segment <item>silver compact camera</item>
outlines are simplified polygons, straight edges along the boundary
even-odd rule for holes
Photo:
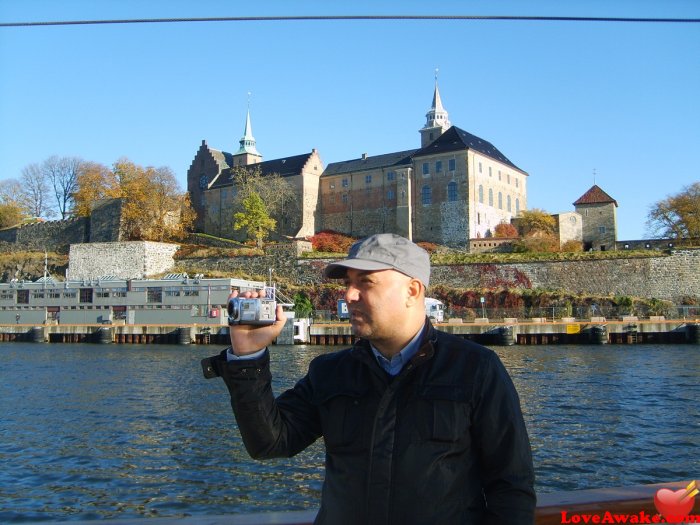
[[[228,325],[266,325],[273,324],[276,320],[276,302],[274,299],[258,298],[244,298],[236,297],[229,300],[227,305],[228,319]]]

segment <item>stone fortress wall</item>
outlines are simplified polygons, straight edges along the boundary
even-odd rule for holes
[[[673,251],[669,254],[661,252],[655,257],[636,257],[581,261],[548,261],[524,263],[491,264],[437,265],[432,269],[431,285],[439,284],[459,288],[537,288],[551,290],[563,290],[573,293],[607,296],[612,295],[662,299],[676,302],[687,296],[700,298],[700,249],[687,248]],[[298,248],[293,244],[276,246],[274,251],[268,251],[265,256],[177,260],[177,270],[193,273],[208,268],[226,272],[241,272],[251,276],[267,276],[270,268],[274,269],[273,278],[278,275],[285,277],[300,285],[311,286],[323,281],[322,270],[332,259],[298,258]]]

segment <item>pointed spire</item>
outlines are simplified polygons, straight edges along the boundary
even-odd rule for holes
[[[256,148],[256,142],[253,136],[250,115],[250,92],[248,92],[248,106],[244,134],[241,140],[239,141],[240,147],[236,155],[249,153],[250,154],[260,156],[260,155]]]
[[[451,124],[449,120],[447,111],[444,109],[439,91],[438,82],[438,68],[435,71],[435,85],[431,108],[426,114],[426,123],[420,131],[422,139],[422,147],[424,147],[450,128]]]
[[[436,67],[435,74],[435,86],[434,93],[431,110],[437,113],[446,113],[443,107],[439,91],[438,84],[438,70]]]

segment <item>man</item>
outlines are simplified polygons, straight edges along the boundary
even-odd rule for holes
[[[212,359],[212,365],[225,380],[243,441],[251,457],[259,459],[295,455],[322,436],[326,447],[326,471],[317,523],[337,525],[410,524],[533,524],[535,503],[534,478],[530,447],[515,388],[500,360],[491,350],[435,329],[426,317],[424,307],[425,289],[429,285],[430,265],[428,254],[410,241],[394,234],[378,234],[353,244],[347,259],[329,265],[324,273],[327,278],[343,278],[353,332],[360,338],[352,348],[319,356],[311,362],[308,373],[294,387],[274,399],[270,384],[269,354],[265,348],[280,333],[286,319],[278,307],[276,324],[262,327],[240,326],[231,327],[231,347]]]

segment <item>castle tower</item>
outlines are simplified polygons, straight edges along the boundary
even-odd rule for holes
[[[618,205],[616,201],[598,186],[594,184],[590,189],[574,202],[575,209],[582,217],[582,239],[585,250],[590,250],[602,251],[615,249],[617,238],[616,209]]]
[[[244,134],[239,142],[240,146],[238,151],[233,156],[233,160],[234,166],[245,166],[258,163],[262,161],[262,155],[256,150],[256,140],[253,138],[249,107],[247,113]]]
[[[426,114],[426,125],[420,130],[421,136],[421,147],[423,148],[430,144],[451,127],[447,112],[443,107],[439,91],[436,71],[434,95],[431,108]]]

